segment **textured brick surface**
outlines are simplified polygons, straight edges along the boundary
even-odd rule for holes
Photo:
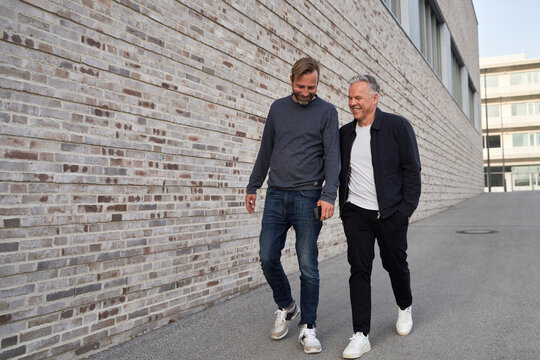
[[[416,219],[441,211],[483,191],[481,138],[380,1],[244,1],[102,0],[28,1],[4,0],[0,5],[0,319],[1,358],[80,358],[201,310],[264,283],[258,260],[258,236],[265,191],[259,192],[258,213],[249,217],[244,207],[245,187],[257,153],[268,107],[273,100],[289,93],[288,75],[293,62],[308,53],[322,61],[320,95],[337,106],[342,124],[350,120],[347,105],[347,79],[356,72],[376,74],[382,84],[381,107],[408,117],[417,132],[423,166],[423,193]],[[321,260],[345,251],[345,244],[340,222],[336,217],[325,224],[319,242]],[[293,230],[282,258],[287,271],[296,269]],[[458,15],[448,17],[476,34],[476,23]],[[454,34],[458,47],[466,43],[465,33],[461,29]],[[476,59],[465,59],[471,75],[478,73]],[[469,0],[461,0],[450,9],[470,9]],[[461,53],[471,57],[475,49]]]

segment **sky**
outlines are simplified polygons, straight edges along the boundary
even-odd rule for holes
[[[472,0],[474,5],[478,22],[479,42],[479,49],[480,57],[488,57],[524,53],[527,59],[533,59],[540,58],[540,0]]]

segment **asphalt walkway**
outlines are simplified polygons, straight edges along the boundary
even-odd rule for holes
[[[397,310],[387,275],[376,256],[372,279],[372,327],[370,335],[372,350],[363,356],[362,360],[385,359],[540,359],[540,192],[485,193],[441,213],[411,224],[409,232],[409,258],[413,295],[413,331],[405,338],[394,333]],[[274,319],[275,308],[269,287],[265,285],[216,306],[90,357],[94,360],[123,360],[152,359],[156,360],[235,359],[339,359],[352,334],[348,286],[348,265],[345,254],[320,262],[321,287],[317,334],[323,345],[322,353],[314,355],[305,354],[296,339],[298,333],[295,320],[291,325],[289,334],[279,342],[270,338],[269,331]],[[293,290],[299,300],[299,280],[297,273],[289,276]],[[469,234],[457,233],[464,230]]]

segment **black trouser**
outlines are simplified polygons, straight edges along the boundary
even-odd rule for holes
[[[370,332],[371,309],[371,288],[370,281],[374,256],[374,242],[377,237],[383,267],[389,274],[393,291],[397,305],[402,309],[409,307],[412,302],[408,264],[406,260],[408,219],[406,215],[398,211],[386,219],[379,219],[377,211],[363,209],[347,201],[342,210],[342,219],[348,246],[348,261],[351,267],[351,273],[349,281],[354,333],[362,332],[366,335]]]

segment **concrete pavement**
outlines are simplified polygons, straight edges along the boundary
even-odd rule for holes
[[[407,336],[398,336],[394,330],[397,311],[388,277],[377,255],[372,275],[372,329],[370,335],[372,350],[363,356],[362,360],[383,359],[540,359],[540,192],[485,193],[441,213],[411,224],[409,232],[409,258],[413,295],[413,331]],[[339,359],[352,333],[348,286],[348,267],[346,254],[320,262],[321,286],[317,334],[323,345],[323,352],[315,355],[305,354],[297,340],[297,321],[292,321],[288,336],[277,342],[268,336],[275,310],[269,286],[265,285],[204,311],[92,356],[91,360],[182,359]],[[289,276],[294,293],[299,301],[299,279],[297,273]],[[462,229],[473,234],[456,233]],[[483,230],[494,230],[484,235]]]

